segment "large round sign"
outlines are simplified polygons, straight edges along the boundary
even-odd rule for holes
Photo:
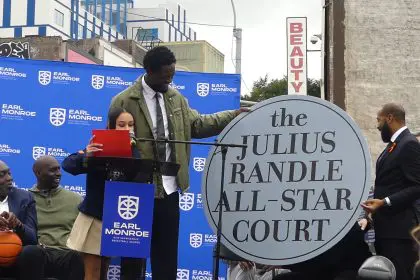
[[[219,205],[222,158],[218,148],[210,151],[202,183],[202,190],[205,212],[210,225],[216,233],[219,210],[223,209],[222,243],[230,250],[243,258],[263,264],[280,265],[297,263],[310,259],[326,251],[340,241],[357,221],[358,217],[361,212],[360,203],[367,198],[370,186],[370,171],[371,159],[366,141],[357,125],[345,112],[336,106],[320,99],[306,96],[289,95],[273,98],[257,104],[251,108],[249,113],[243,114],[231,122],[218,137],[220,143],[246,144],[248,148],[229,148],[226,159],[225,182],[221,205]]]

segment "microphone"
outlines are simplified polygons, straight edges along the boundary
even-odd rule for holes
[[[132,146],[136,146],[137,142],[134,131],[130,131],[129,133],[130,137],[130,145]]]

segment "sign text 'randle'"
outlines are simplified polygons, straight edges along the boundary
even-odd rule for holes
[[[360,209],[359,204],[366,197],[369,186],[370,170],[370,159],[366,144],[357,127],[347,115],[335,106],[311,97],[296,96],[275,98],[257,105],[251,112],[225,129],[219,138],[226,143],[242,143],[248,147],[229,151],[226,166],[226,181],[221,206],[219,202],[220,184],[220,159],[214,154],[210,154],[203,184],[203,191],[206,213],[211,226],[216,229],[218,212],[223,209],[223,243],[236,254],[260,263],[273,264],[285,264],[299,262],[318,255],[334,245],[344,236],[356,221]]]

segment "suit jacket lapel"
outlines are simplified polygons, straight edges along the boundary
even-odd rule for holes
[[[8,194],[8,200],[9,212],[13,212],[17,217],[19,213],[19,206],[16,200],[15,193],[12,186]]]
[[[142,110],[145,117],[148,125],[151,131],[153,131],[153,124],[148,107],[147,106],[142,90],[143,90],[141,87],[140,98],[138,102],[141,109]]]
[[[388,151],[392,144],[392,142],[390,142],[386,147],[384,151],[382,153],[378,160],[377,169],[377,170],[381,171],[380,170],[383,166],[385,162],[387,157],[389,156],[389,152]]]
[[[173,98],[176,94],[170,89],[164,94],[163,95],[164,101],[167,118],[168,123],[169,139],[171,140],[175,140],[174,127],[174,111],[173,113],[174,107],[175,107]],[[175,145],[174,143],[170,143],[171,151],[171,157],[170,161],[175,162],[176,160]]]
[[[130,97],[134,99],[137,99],[139,106],[145,117],[148,125],[151,131],[153,131],[153,125],[151,117],[143,94],[142,80],[143,76],[141,76],[135,83],[133,87],[131,89],[132,93],[131,91]]]
[[[380,171],[390,154],[389,149],[392,145],[392,142],[390,142],[382,153],[378,159],[377,166],[377,175],[379,170]],[[397,145],[401,140],[404,137],[409,134],[410,134],[410,131],[407,129],[405,129],[396,139],[394,143]]]
[[[163,96],[165,107],[167,117],[169,133],[169,139],[173,139],[173,137],[171,137],[171,132],[172,134],[174,130],[173,117],[174,112],[173,111],[175,104],[174,106],[173,96],[175,96],[174,92],[173,92],[169,89],[167,93],[163,94]]]
[[[388,152],[389,147],[391,146],[391,141],[385,148],[382,152],[378,158],[376,166],[376,170],[378,174],[379,169],[381,168],[383,164],[385,159],[389,153]]]

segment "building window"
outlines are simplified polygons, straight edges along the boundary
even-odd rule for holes
[[[88,39],[92,38],[92,31],[88,29],[87,28],[86,39]]]
[[[78,38],[81,39],[83,38],[83,29],[84,29],[83,25],[79,24],[78,25]]]
[[[55,24],[60,25],[58,26],[64,27],[64,14],[61,12],[57,10],[55,10]]]
[[[158,28],[154,28],[150,29],[138,29],[137,34],[137,40],[140,41],[153,41],[158,39]]]
[[[117,24],[119,24],[117,21],[118,12],[113,12],[112,15],[112,26],[117,26]]]

